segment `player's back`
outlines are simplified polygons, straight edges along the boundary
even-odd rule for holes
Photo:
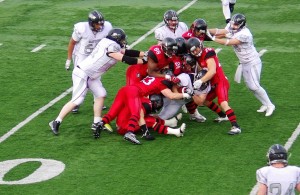
[[[259,169],[257,172],[258,181],[268,186],[268,195],[286,195],[286,194],[290,195],[294,195],[295,193],[295,187],[300,181],[300,168],[295,166],[287,166],[282,168],[278,168],[271,166],[267,166]]]

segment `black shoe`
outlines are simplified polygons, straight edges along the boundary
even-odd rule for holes
[[[107,108],[108,107],[104,105],[102,108],[102,110],[106,110]]]
[[[225,23],[226,21],[226,25],[227,24],[232,20],[230,19],[226,19]]]
[[[76,106],[72,111],[72,113],[77,114],[79,110],[79,106]]]
[[[127,132],[124,136],[124,140],[130,141],[131,143],[139,145],[141,144],[139,140],[137,140],[135,134],[131,132]]]
[[[142,138],[143,138],[148,141],[156,140],[155,139],[155,137],[150,134],[149,130],[147,130],[143,133]]]
[[[54,120],[50,122],[49,125],[52,131],[55,135],[58,135],[59,131],[58,133],[59,130],[60,122]]]
[[[103,130],[103,123],[101,122],[97,122],[99,123],[93,123],[91,127],[94,138],[96,139],[100,138],[101,131]]]
[[[233,13],[234,9],[234,5],[236,4],[232,3],[229,3],[229,8],[231,13]]]

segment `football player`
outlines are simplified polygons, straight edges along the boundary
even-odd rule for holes
[[[187,31],[188,29],[187,25],[183,22],[181,22],[180,23],[178,14],[173,10],[169,10],[164,13],[163,20],[165,24],[165,25],[162,26],[158,28],[154,31],[155,37],[157,40],[159,44],[167,37],[173,38],[174,39],[178,37],[181,37],[183,33]]]
[[[67,59],[65,65],[65,69],[70,70],[71,60],[72,59],[74,67],[75,67],[91,53],[101,39],[105,38],[110,30],[113,28],[110,22],[105,20],[103,14],[95,9],[89,13],[87,22],[80,22],[75,24],[72,35],[69,42],[68,48]],[[72,110],[73,113],[78,113],[79,105]]]
[[[215,52],[213,48],[204,48],[203,44],[204,43],[197,38],[193,37],[187,41],[187,48],[190,53],[195,56],[197,61],[201,68],[207,69],[207,73],[200,79],[195,80],[193,84],[194,89],[200,89],[201,86],[208,81],[211,83],[212,89],[208,94],[204,103],[209,108],[213,99],[218,98],[218,103],[226,114],[226,115],[231,123],[232,127],[228,133],[230,135],[241,134],[241,129],[236,120],[236,116],[233,110],[228,103],[228,97],[229,83],[224,73],[221,65]]]
[[[100,41],[89,56],[82,61],[77,64],[72,73],[73,87],[72,100],[66,103],[55,120],[51,121],[49,124],[53,133],[58,136],[59,131],[59,127],[62,121],[68,113],[72,111],[75,107],[79,105],[83,102],[88,90],[90,90],[94,96],[94,121],[92,125],[92,129],[96,129],[101,121],[101,115],[102,109],[106,95],[106,89],[104,88],[100,79],[103,74],[105,73],[118,62],[120,61],[124,62],[128,64],[141,64],[145,62],[142,59],[136,58],[139,57],[141,52],[134,50],[125,50],[124,55],[121,51],[127,44],[125,32],[121,29],[117,28],[113,28],[108,34],[107,36]]]
[[[207,28],[207,24],[205,20],[200,18],[199,18],[195,20],[194,21],[191,26],[189,30],[186,32],[182,34],[182,37],[187,40],[192,37],[196,37],[202,41],[211,41],[211,40],[206,34]]]
[[[271,116],[275,109],[275,105],[271,101],[267,93],[264,88],[260,84],[260,79],[262,67],[262,62],[260,56],[255,47],[253,41],[253,37],[250,31],[246,26],[246,17],[242,14],[237,13],[232,17],[230,22],[225,29],[209,29],[208,34],[212,40],[220,44],[228,46],[233,46],[235,53],[239,60],[239,65],[236,72],[235,79],[239,84],[240,82],[242,75],[246,85],[254,95],[258,99],[262,105],[256,112],[266,112],[265,116]],[[221,38],[224,37],[225,39]]]
[[[138,127],[147,124],[144,120],[143,114],[141,110],[141,98],[142,98],[151,94],[158,94],[162,93],[166,97],[172,99],[176,99],[191,98],[191,95],[187,93],[173,93],[170,88],[171,88],[172,84],[171,82],[162,77],[152,77],[148,76],[140,82],[134,85],[126,86],[122,87],[118,92],[112,105],[107,114],[103,116],[101,125],[109,124],[113,120],[114,120],[122,108],[126,105],[130,108],[130,117],[126,129],[127,131],[124,136],[124,139],[129,141],[135,144],[141,143],[136,139],[134,132]],[[96,138],[100,134],[100,127],[93,132]]]
[[[256,176],[258,184],[258,190],[257,195],[278,194],[291,194],[289,195],[295,194],[295,190],[300,191],[300,167],[288,165],[288,154],[286,150],[282,145],[278,144],[273,144],[269,149],[266,156],[267,156],[268,166],[262,167],[256,171]]]

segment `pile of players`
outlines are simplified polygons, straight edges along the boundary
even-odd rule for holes
[[[58,135],[60,125],[64,117],[83,102],[88,90],[94,94],[94,121],[92,125],[93,136],[98,139],[103,128],[111,132],[110,122],[115,119],[118,133],[124,135],[124,139],[135,144],[141,144],[136,135],[142,131],[142,139],[151,140],[155,139],[150,133],[149,129],[165,134],[171,134],[179,137],[183,136],[186,126],[185,122],[177,128],[178,121],[183,115],[178,113],[181,108],[185,109],[190,114],[190,119],[199,122],[205,122],[206,118],[197,111],[197,106],[206,106],[218,115],[214,122],[230,121],[231,127],[227,134],[232,135],[241,134],[241,129],[236,120],[236,115],[228,103],[228,97],[229,83],[227,79],[214,49],[205,47],[203,42],[215,40],[218,33],[213,30],[208,30],[205,20],[197,19],[193,22],[189,29],[185,23],[179,21],[177,13],[173,10],[168,10],[164,14],[165,25],[155,30],[155,38],[159,41],[146,52],[126,48],[126,34],[122,29],[112,28],[111,24],[104,20],[103,14],[95,10],[89,14],[89,22],[76,24],[70,41],[66,69],[69,70],[72,56],[74,67],[72,75],[73,85],[73,92],[72,99],[62,109],[57,118],[49,123],[53,134]],[[119,61],[130,64],[126,72],[126,85],[119,90],[107,114],[101,117],[101,113],[106,95],[106,91],[101,82],[101,76]],[[241,13],[233,16],[232,24],[228,23],[238,31],[245,27],[246,21]],[[98,40],[80,41],[88,37],[83,35],[90,33],[91,37],[99,35]],[[88,45],[92,50],[85,52]],[[216,103],[212,100],[218,99]]]

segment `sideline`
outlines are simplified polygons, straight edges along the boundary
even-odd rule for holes
[[[46,105],[39,109],[38,110],[23,121],[7,132],[7,133],[0,137],[0,143],[2,143],[4,141],[16,132],[21,128],[32,120],[40,114],[42,113],[50,107],[54,105],[55,103],[59,101],[66,96],[71,92],[72,92],[72,87],[68,89],[60,95],[51,101]],[[130,45],[129,46],[130,49],[142,41],[148,36],[152,33],[153,33],[156,28],[160,27],[163,23],[162,21],[161,23],[160,23],[145,34],[142,36],[137,40]],[[199,0],[193,0],[178,11],[178,13],[180,13],[187,9]],[[38,48],[38,50],[47,45],[41,45],[38,47],[31,51],[32,52],[36,52],[35,50]]]

